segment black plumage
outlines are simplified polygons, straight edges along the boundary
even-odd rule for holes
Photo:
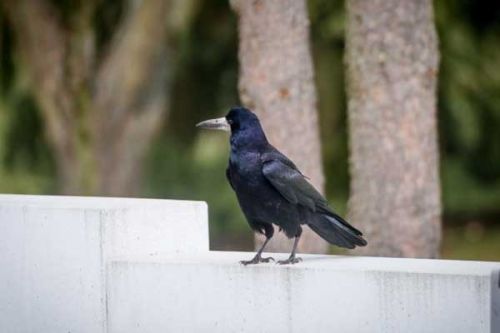
[[[320,236],[331,244],[350,249],[367,244],[360,231],[355,228],[331,210],[326,200],[308,181],[291,160],[281,153],[269,143],[256,115],[244,107],[237,107],[231,109],[225,117],[199,123],[197,126],[204,128],[231,130],[230,142],[231,148],[229,163],[226,172],[227,179],[236,194],[241,208],[252,230],[266,235],[266,241],[253,259],[248,261],[242,261],[243,264],[253,264],[261,262],[267,262],[273,258],[263,258],[261,255],[267,243],[273,236],[274,231],[272,224],[278,225],[289,238],[295,238],[293,249],[289,259],[278,262],[284,264],[297,262],[301,259],[295,256],[296,247],[302,231],[301,225],[306,224]]]

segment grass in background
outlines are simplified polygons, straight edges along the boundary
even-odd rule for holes
[[[442,258],[446,259],[475,260],[500,261],[500,226],[491,225],[487,225],[474,221],[461,226],[445,227],[443,231]]]

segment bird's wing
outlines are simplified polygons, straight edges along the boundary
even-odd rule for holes
[[[328,204],[326,200],[307,180],[291,161],[282,154],[270,153],[272,154],[263,154],[262,159],[263,164],[262,171],[264,176],[281,195],[290,202],[294,204],[299,204],[309,208],[313,211],[320,209],[329,212]]]
[[[229,183],[233,189],[234,191],[234,186],[231,180],[231,178],[229,166],[226,169],[226,177]]]
[[[307,181],[305,177],[289,159],[278,151],[274,150],[262,155],[261,159],[263,163],[262,171],[264,176],[271,184],[285,199],[294,204],[298,204],[307,207],[313,211],[333,217],[336,221],[349,229],[359,236],[362,236],[361,232],[352,226],[329,208],[327,200]]]

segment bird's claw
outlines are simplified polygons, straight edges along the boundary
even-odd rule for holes
[[[240,264],[245,265],[263,263],[268,263],[271,261],[275,262],[274,258],[270,257],[266,257],[264,258],[259,256],[255,256],[253,259],[245,261],[245,260],[240,261]]]
[[[298,263],[302,261],[302,258],[298,257],[291,257],[285,260],[280,260],[276,263],[280,265],[294,264]]]
[[[260,258],[260,262],[268,263],[272,261],[275,262],[275,259],[271,257],[267,257],[263,258]]]

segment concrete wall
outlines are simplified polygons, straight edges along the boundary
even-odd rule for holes
[[[303,256],[304,262],[293,266],[267,264],[245,267],[238,264],[238,260],[251,258],[252,253],[208,252],[208,225],[206,204],[198,202],[135,199],[20,196],[0,195],[0,332],[197,332],[201,331],[236,332],[500,332],[500,263],[433,260],[321,256]],[[276,254],[277,259],[287,258],[287,254]]]
[[[106,264],[115,258],[127,259],[131,257],[138,259],[153,257],[159,258],[171,254],[194,254],[208,251],[208,235],[207,208],[205,203],[184,201],[107,198],[41,196],[0,195],[0,332],[104,332],[106,328]]]
[[[492,291],[491,298],[491,332],[500,332],[500,269],[492,272],[492,282],[491,287]]]

